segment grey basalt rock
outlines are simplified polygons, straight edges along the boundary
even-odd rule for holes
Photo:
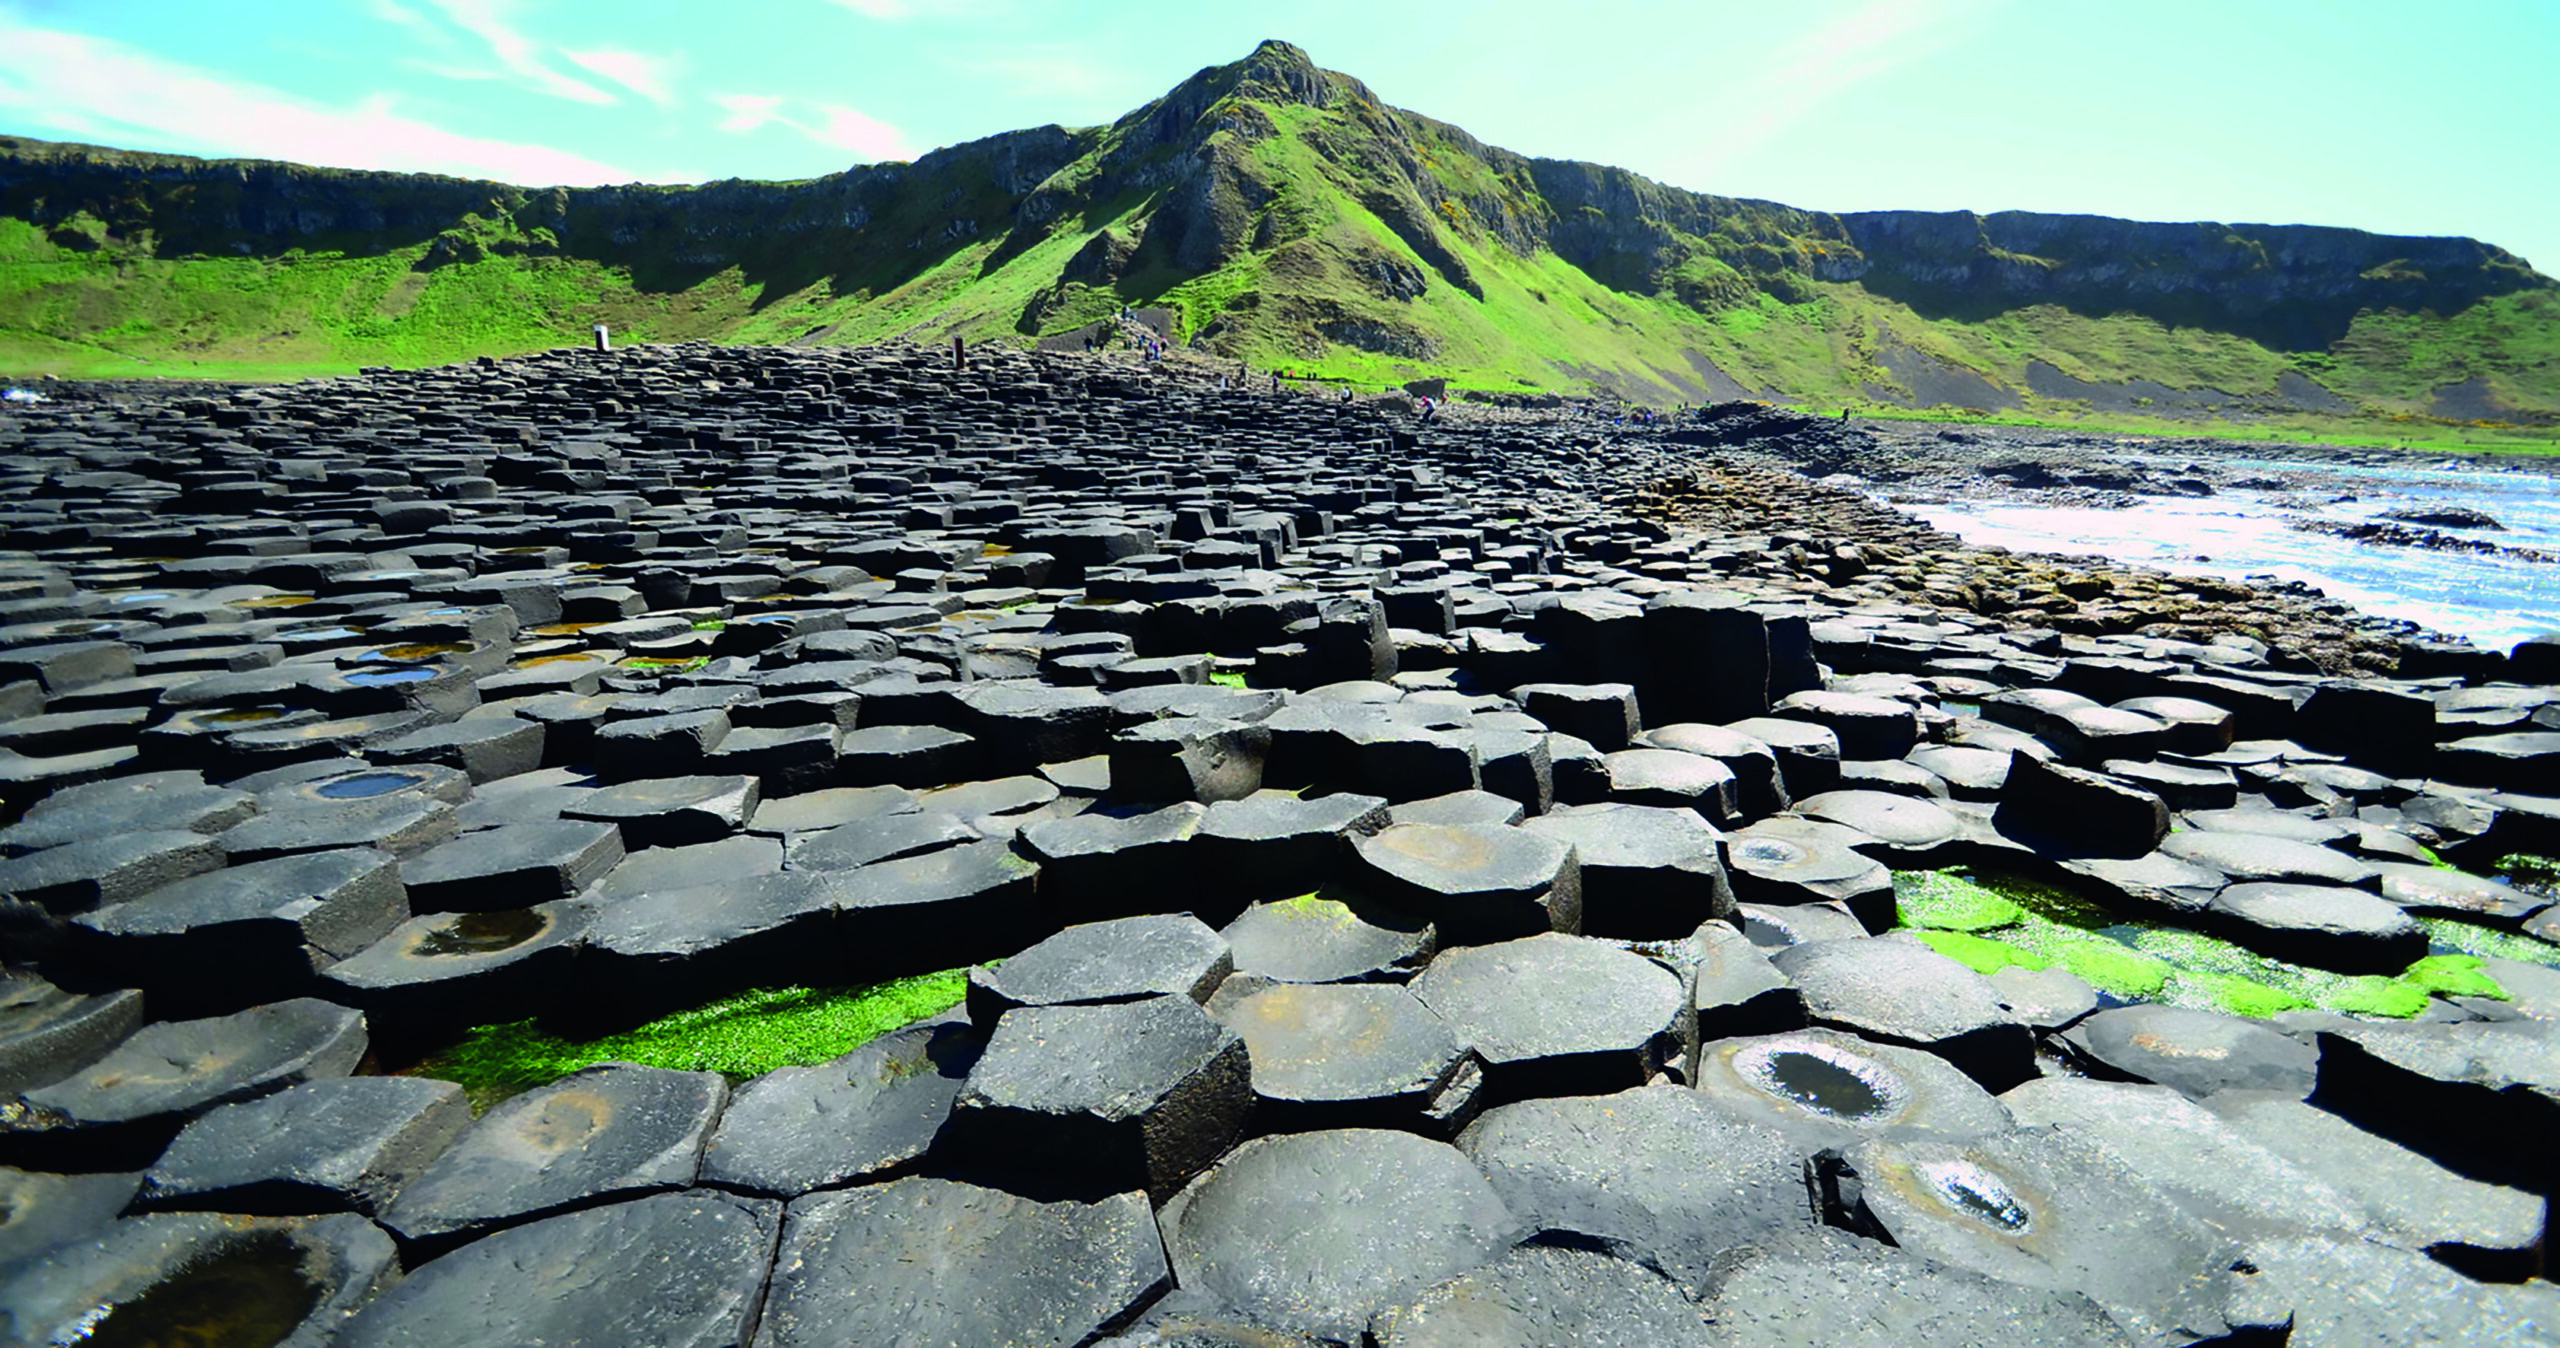
[[[1665,939],[1693,932],[1701,922],[1734,916],[1734,893],[1721,859],[1721,841],[1715,829],[1689,810],[1613,803],[1561,808],[1522,826],[1528,831],[1572,845],[1579,864],[1585,934],[1628,939]]]
[[[1905,1345],[2037,1344],[2071,1348],[2129,1348],[2132,1341],[2095,1303],[2079,1293],[2030,1287],[1940,1262],[1879,1242],[1827,1231],[1788,1238],[1738,1252],[1698,1309],[1710,1326],[1707,1342],[1727,1348],[1782,1342],[1812,1348],[1901,1348]]]
[[[1446,1144],[1391,1130],[1336,1130],[1254,1139],[1167,1203],[1157,1218],[1173,1271],[1183,1287],[1234,1308],[1253,1323],[1339,1342],[1355,1341],[1374,1315],[1432,1285],[1495,1259],[1523,1233],[1519,1220],[1467,1156]]]
[[[992,968],[983,966],[970,970],[967,1000],[970,1020],[989,1029],[1007,1012],[1026,1005],[1102,1004],[1174,994],[1204,1003],[1235,966],[1227,940],[1187,913],[1135,917],[1070,927]]]
[[[113,1152],[139,1145],[152,1154],[186,1121],[216,1106],[268,1094],[307,1081],[349,1075],[363,1058],[369,1043],[361,1013],[315,999],[303,998],[255,1007],[229,1016],[146,1024],[95,1062],[63,1078],[22,1094],[23,1105],[0,1120],[0,1142],[57,1143],[76,1150],[90,1144]]]
[[[1389,810],[1389,822],[1397,824],[1416,823],[1456,826],[1508,826],[1522,823],[1527,814],[1520,802],[1488,791],[1466,790],[1426,799],[1397,804]]]
[[[2317,1087],[2310,1101],[2367,1129],[2415,1148],[2472,1178],[2551,1193],[2555,1157],[2537,1141],[2560,1123],[2560,1042],[2547,1021],[2436,1024],[2360,1023],[2341,1019],[2316,1030]]]
[[[308,991],[315,975],[338,960],[357,954],[410,916],[397,864],[390,855],[373,849],[349,848],[274,858],[202,874],[75,918],[80,957],[121,980],[144,986],[157,1006],[174,1013],[223,1009]]]
[[[261,1098],[221,1107],[190,1122],[146,1174],[137,1203],[142,1207],[292,1215],[347,1211],[374,1215],[471,1124],[471,1114],[461,1086],[425,1078],[364,1076],[313,1081]]]
[[[1809,722],[1831,730],[1837,738],[1842,760],[1884,760],[1901,758],[1915,747],[1919,732],[1917,715],[1911,705],[1892,699],[1829,691],[1810,691],[1791,694],[1777,702],[1772,715]]]
[[[1690,1079],[1700,1097],[1735,1115],[1791,1135],[1810,1148],[1847,1145],[1866,1137],[1963,1139],[2005,1132],[2014,1125],[2009,1112],[1978,1084],[1936,1055],[1819,1028],[1709,1043],[1702,1048]]]
[[[2034,1129],[1962,1142],[1870,1141],[1817,1158],[1810,1170],[1826,1220],[1856,1232],[1878,1236],[1914,1254],[2029,1287],[2080,1293],[2097,1302],[2136,1343],[2167,1345],[2210,1341],[2237,1331],[2277,1329],[2283,1316],[2253,1310],[2241,1302],[2242,1285],[2229,1270],[2242,1258],[2240,1248],[2188,1216],[2114,1159],[2058,1130]]]
[[[1238,974],[1285,982],[1402,981],[1428,963],[1437,948],[1436,929],[1427,921],[1351,895],[1309,895],[1251,906],[1223,930]]]
[[[1434,1287],[1412,1301],[1379,1312],[1372,1322],[1370,1340],[1382,1348],[1538,1348],[1553,1344],[1642,1344],[1670,1348],[1705,1348],[1717,1342],[1687,1298],[1662,1275],[1633,1262],[1583,1250],[1525,1246],[1493,1263]]]
[[[377,1290],[399,1280],[399,1268],[393,1240],[361,1217],[277,1218],[182,1212],[127,1219],[88,1239],[60,1245],[11,1268],[0,1284],[0,1325],[14,1342],[37,1344],[182,1342],[208,1332],[228,1336],[226,1341],[307,1348],[348,1341],[338,1336],[352,1312]]]
[[[585,1069],[497,1105],[405,1187],[380,1216],[382,1224],[413,1245],[436,1251],[570,1208],[687,1187],[696,1179],[705,1142],[728,1093],[720,1076],[610,1063]]]
[[[1728,1111],[1682,1086],[1655,1085],[1608,1095],[1518,1102],[1489,1110],[1462,1133],[1457,1145],[1477,1165],[1512,1214],[1531,1229],[1569,1237],[1664,1271],[1693,1296],[1707,1285],[1722,1254],[1811,1227],[1815,1219],[1806,1199],[1803,1165],[1811,1150],[1801,1140]]]
[[[655,889],[607,900],[595,915],[576,958],[574,979],[584,995],[567,1016],[590,1023],[639,1020],[756,986],[820,986],[841,967],[837,955],[839,886],[829,874],[793,872],[757,875],[683,888]]]
[[[1089,1196],[1140,1187],[1159,1199],[1168,1197],[1242,1136],[1253,1100],[1247,1043],[1186,996],[1157,996],[1119,1004],[1022,1006],[999,1019],[953,1108],[950,1139],[955,1160],[1016,1183]]]
[[[111,1227],[135,1196],[141,1175],[115,1172],[59,1174],[0,1166],[0,1268],[69,1242],[88,1239]]]
[[[1689,979],[1695,1023],[1691,1060],[1683,1065],[1690,1081],[1695,1082],[1697,1048],[1717,1040],[1803,1028],[1807,1020],[1801,994],[1736,925],[1710,921],[1692,935],[1698,961]]]
[[[401,864],[411,906],[418,911],[484,911],[521,908],[577,895],[624,859],[625,851],[619,832],[609,824],[562,820],[553,822],[512,824],[457,839]]]
[[[2014,754],[2001,788],[1994,820],[2000,830],[2049,854],[2133,858],[2151,853],[2169,833],[2169,809],[2158,795],[2096,772],[2044,763],[2028,755]]]
[[[2220,891],[2206,912],[2207,919],[2237,942],[2276,958],[2349,973],[2393,974],[2427,953],[2429,933],[2400,907],[2369,892],[2330,885],[2243,882]]]
[[[1667,1065],[1684,1062],[1695,1023],[1683,980],[1660,963],[1597,940],[1549,933],[1514,941],[1443,951],[1411,985],[1413,994],[1484,1060],[1487,1090],[1496,1098],[1608,1092],[1642,1084]]]
[[[2000,1099],[2022,1126],[2054,1126],[2123,1163],[2191,1216],[2236,1241],[2311,1234],[2358,1235],[2368,1231],[2368,1218],[2356,1201],[2233,1128],[2217,1114],[2165,1087],[2064,1079],[2042,1079],[2013,1089]]]
[[[1220,1017],[1247,1042],[1255,1096],[1254,1126],[1264,1133],[1339,1128],[1403,1128],[1446,1138],[1472,1117],[1480,1076],[1466,1046],[1443,1020],[1404,988],[1385,984],[1282,984],[1242,997]]]
[[[1055,923],[1044,919],[1034,901],[1040,867],[1001,840],[988,840],[866,866],[844,874],[834,887],[849,978],[892,978],[1016,954]]]
[[[327,968],[321,981],[329,999],[364,1010],[380,1038],[401,1041],[479,1023],[504,1023],[529,1016],[557,1003],[565,993],[567,971],[596,913],[590,906],[564,900],[527,908],[419,915],[401,923],[366,949]]]
[[[759,1348],[806,1348],[853,1343],[1080,1344],[1152,1300],[1169,1281],[1165,1251],[1143,1193],[1123,1192],[1090,1201],[1045,1201],[941,1178],[916,1177],[802,1198],[791,1204],[755,1344]]]
[[[1983,976],[1917,942],[1869,938],[1857,940],[1814,940],[1775,953],[1771,961],[1801,989],[1809,1017],[1816,1023],[1936,1053],[1991,1090],[2007,1089],[2033,1075],[2033,1041],[2024,1024],[2012,1015]]]
[[[2290,1319],[2292,1343],[2417,1343],[2478,1348],[2515,1343],[2544,1344],[2560,1340],[2560,1293],[2543,1281],[2503,1287],[2475,1282],[2421,1255],[2372,1242],[2308,1237],[2258,1242],[2249,1247],[2248,1257],[2254,1270],[2241,1306],[2260,1320]]]
[[[1797,811],[1804,816],[1853,828],[1876,841],[1868,846],[1882,859],[1898,864],[1930,865],[1941,849],[1967,836],[1963,821],[1938,804],[1915,798],[1867,790],[1835,790],[1798,800]]]
[[[2240,1136],[2273,1152],[2359,1205],[2374,1224],[2393,1238],[2475,1278],[2512,1282],[2529,1274],[2547,1221],[2547,1200],[2540,1195],[2466,1178],[2395,1142],[2357,1128],[2344,1118],[2280,1094],[2232,1090],[2217,1094],[2204,1103]]]
[[[533,1342],[579,1348],[646,1343],[675,1348],[718,1348],[746,1343],[756,1323],[782,1217],[780,1204],[702,1191],[659,1194],[560,1215],[499,1232],[425,1264],[368,1304],[333,1342],[365,1348],[418,1348],[462,1342]]]
[[[418,854],[453,839],[464,827],[464,816],[450,804],[414,793],[404,793],[378,801],[347,805],[308,805],[277,808],[216,835],[233,866],[296,854],[346,848],[371,848],[402,857]]]
[[[133,898],[180,880],[221,867],[226,856],[219,842],[193,830],[161,830],[112,834],[73,841],[0,862],[0,892],[57,913],[77,913]]]
[[[2193,1099],[2229,1089],[2282,1091],[2298,1101],[2313,1090],[2321,1052],[2262,1023],[2213,1012],[2155,1005],[2135,1005],[2102,1010],[2066,1030],[2062,1039],[2100,1076],[2168,1085]]]
[[[1518,829],[1404,824],[1351,840],[1359,861],[1353,884],[1380,901],[1432,920],[1445,944],[1477,944],[1519,938],[1549,931],[1578,932],[1581,920],[1580,865],[1570,845]]]
[[[2260,882],[2373,887],[2379,883],[2379,873],[2371,866],[2339,852],[2312,844],[2267,834],[2228,833],[2201,829],[2170,834],[2159,847],[2168,856],[2219,872],[2235,883]]]
[[[1735,804],[1742,814],[1755,818],[1787,809],[1791,804],[1774,749],[1762,741],[1729,728],[1696,723],[1679,723],[1654,727],[1638,737],[1638,746],[1698,754],[1722,763],[1735,781]]]
[[[565,819],[610,823],[619,827],[625,848],[667,847],[721,840],[752,825],[763,799],[758,778],[740,775],[649,777],[623,782],[584,794],[560,812]]]
[[[890,1175],[926,1156],[941,1135],[954,1102],[984,1043],[964,1025],[942,1020],[896,1030],[830,1062],[804,1067],[783,1067],[743,1084],[733,1093],[703,1154],[702,1183],[749,1194],[786,1198]]]
[[[143,1023],[143,995],[134,988],[88,994],[69,992],[30,972],[0,969],[0,1092],[13,1092],[53,1082],[97,1060]]]
[[[1734,774],[1719,761],[1698,755],[1657,748],[1633,748],[1606,754],[1601,764],[1608,800],[1634,805],[1687,810],[1719,824],[1735,822],[1738,812]]]
[[[1350,861],[1352,837],[1377,833],[1389,824],[1387,802],[1381,797],[1343,793],[1310,800],[1275,792],[1261,792],[1242,800],[1214,802],[1204,815],[1194,841],[1201,873],[1217,876],[1222,884],[1254,898],[1282,898],[1310,892],[1345,871]]]
[[[1126,818],[1094,814],[1035,822],[1021,831],[1018,846],[1042,866],[1043,903],[1063,920],[1089,920],[1164,911],[1194,911],[1211,921],[1223,921],[1236,907],[1197,882],[1199,858],[1191,845],[1205,818],[1206,807],[1196,802],[1185,802]]]

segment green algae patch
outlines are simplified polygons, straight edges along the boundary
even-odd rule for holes
[[[564,1039],[531,1020],[473,1028],[459,1041],[416,1064],[407,1074],[451,1080],[465,1087],[475,1112],[599,1062],[624,1062],[683,1071],[718,1071],[735,1083],[780,1067],[824,1063],[891,1031],[944,1012],[962,1001],[968,982],[965,968],[857,987],[765,989],[747,992],[682,1011],[622,1032],[585,1040]]]
[[[1244,689],[1248,687],[1246,676],[1236,672],[1212,672],[1208,676],[1210,682],[1216,685],[1239,689]]]
[[[2218,1010],[2245,1017],[2266,1019],[2285,1011],[2311,1009],[2314,1003],[2302,996],[2242,977],[2199,970],[2177,969],[2160,1000],[2169,1004]]]
[[[2549,892],[2560,888],[2560,859],[2529,853],[2513,853],[2500,857],[2490,869],[2492,875],[2511,884],[2542,892]]]
[[[2481,997],[2499,1000],[2509,1000],[2508,992],[2486,970],[2481,957],[2459,954],[2429,955],[2412,964],[2402,977],[2440,995]]]
[[[1901,925],[1946,932],[1973,933],[2013,926],[2025,917],[2022,906],[1958,871],[1896,873],[1894,882]]]
[[[2057,963],[2102,993],[2127,1001],[2160,999],[2175,972],[2170,964],[2103,935],[2052,923],[2041,923],[2016,933],[2019,944]]]
[[[2560,967],[2560,945],[2452,919],[2424,918],[2436,952],[2395,975],[2343,974],[2274,959],[2215,936],[2143,920],[2127,920],[2083,895],[2042,880],[1985,869],[1955,868],[1939,872],[1897,872],[1894,885],[1902,924],[1930,946],[1984,974],[2005,967],[2062,967],[2119,1001],[2151,1001],[2262,1018],[2293,1010],[2319,1008],[2357,1016],[2404,1019],[2423,1014],[2432,996],[2506,996],[2480,961],[2500,956]]]
[[[2397,978],[2374,975],[2344,977],[2339,986],[2322,996],[2321,1005],[2343,1013],[2390,1018],[2409,1018],[2424,1012],[2430,997],[2431,987],[2405,975]]]
[[[2438,954],[2461,954],[2484,958],[2502,958],[2560,968],[2560,945],[2455,919],[2419,916],[2417,920],[2427,930],[2433,950]]]
[[[1954,959],[1981,974],[1990,975],[2013,965],[2035,971],[2050,967],[2048,961],[2018,946],[1957,931],[1922,929],[1915,933],[1919,940],[1941,954]]]

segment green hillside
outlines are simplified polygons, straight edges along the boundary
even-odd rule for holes
[[[1023,343],[1070,334],[1128,304],[1169,309],[1177,338],[1199,353],[1375,386],[1439,375],[1468,390],[1617,394],[1657,404],[1737,395],[1872,411],[1933,409],[2139,427],[2234,426],[2421,439],[2560,436],[2560,289],[2507,253],[2470,240],[2397,238],[2309,227],[2169,225],[2038,215],[1826,214],[1685,192],[1613,168],[1516,156],[1377,98],[1284,44],[1268,43],[1242,62],[1207,70],[1108,128],[1038,128],[802,183],[559,189],[141,154],[0,137],[0,373],[264,378],[438,362],[568,344],[602,321],[627,340],[860,342],[953,335]]]

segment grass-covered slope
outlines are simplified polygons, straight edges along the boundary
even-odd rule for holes
[[[2560,421],[2560,292],[2512,256],[2480,243],[2295,227],[2152,225],[2078,217],[1820,213],[1676,190],[1614,168],[1520,157],[1379,101],[1366,87],[1274,42],[1234,65],[1209,69],[1107,128],[1040,128],[806,182],[544,190],[438,178],[185,159],[0,138],[0,372],[265,376],[436,362],[578,342],[596,321],[633,340],[852,341],[950,336],[1023,342],[1072,332],[1129,304],[1167,307],[1192,348],[1273,368],[1377,384],[1435,375],[1481,390],[1619,393],[1652,402],[1739,395],[1866,409],[1953,407],[2027,418],[2434,434],[2490,422],[2546,431]]]

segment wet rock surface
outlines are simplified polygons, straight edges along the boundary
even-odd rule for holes
[[[2292,1342],[2507,1341],[2551,1320],[2540,1263],[2560,1106],[2560,950],[2548,856],[2560,853],[2560,641],[2492,653],[2425,638],[2294,592],[1972,549],[1795,465],[1929,487],[1905,435],[1749,409],[1649,426],[1568,409],[1443,415],[1239,391],[1068,355],[667,347],[544,356],[263,389],[130,390],[0,415],[0,1137],[0,1323],[39,1342],[104,1306],[107,1335],[227,1297],[270,1343],[2166,1343],[2292,1327]],[[469,1110],[436,1064],[788,988],[838,989],[944,971],[966,1004],[921,1022],[813,1032],[770,1071],[600,1063]],[[2038,457],[1992,432],[1952,461],[2029,493],[2143,491],[2095,446]],[[1962,870],[1982,893],[1923,904],[1911,872]]]

